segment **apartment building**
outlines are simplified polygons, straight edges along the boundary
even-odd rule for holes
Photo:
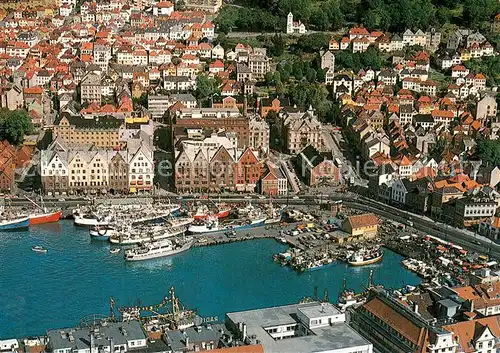
[[[120,145],[119,136],[119,129],[123,126],[124,121],[111,116],[103,116],[92,119],[86,119],[79,116],[72,116],[67,113],[62,113],[60,117],[55,121],[53,129],[54,138],[59,136],[68,143],[89,144],[93,144],[98,147],[105,148],[113,148]]]

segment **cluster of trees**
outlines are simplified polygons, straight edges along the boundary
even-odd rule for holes
[[[208,77],[208,76],[199,75],[196,79],[196,89],[194,93],[195,98],[200,102],[203,107],[207,107],[211,106],[211,101],[215,95],[220,95],[220,89],[219,87],[221,82],[217,79]]]
[[[336,70],[344,69],[348,69],[353,70],[355,73],[364,68],[371,68],[374,70],[379,70],[384,67],[388,67],[387,57],[382,54],[377,48],[371,46],[365,52],[361,53],[353,53],[347,50],[338,52],[335,56],[335,60]]]
[[[490,57],[484,57],[480,59],[474,59],[469,61],[465,63],[466,67],[470,69],[472,73],[473,72],[478,73],[480,72],[486,75],[487,79],[487,84],[490,86],[495,86],[500,84],[500,57],[496,56],[492,56]]]
[[[444,23],[449,23],[481,29],[488,28],[490,19],[500,10],[500,3],[496,0],[330,0],[243,0],[244,5],[253,9],[234,7],[225,7],[216,21],[221,31],[239,30],[284,31],[286,24],[286,16],[291,10],[296,18],[319,30],[334,30],[342,28],[354,23],[361,23],[372,29],[379,29],[400,32],[408,28],[419,28],[426,29],[432,26],[441,27]]]
[[[31,120],[26,111],[22,110],[17,110],[11,111],[3,107],[0,111],[0,140],[7,140],[10,144],[17,145],[23,142],[24,136],[32,132],[33,128]]]
[[[495,166],[500,165],[500,140],[488,140],[484,139],[477,141],[477,157],[482,161],[483,165],[491,166]]]
[[[228,33],[235,30],[242,31],[249,31],[256,32],[263,31],[267,32],[282,31],[282,29],[286,27],[286,18],[281,18],[274,15],[270,12],[264,9],[230,6],[223,6],[214,22],[217,27],[219,32]]]

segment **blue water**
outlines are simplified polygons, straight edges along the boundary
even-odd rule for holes
[[[109,296],[114,297],[118,305],[134,305],[140,297],[142,304],[158,304],[168,293],[170,286],[175,286],[177,294],[186,307],[196,309],[201,316],[217,316],[222,319],[225,312],[293,303],[306,296],[312,296],[316,285],[320,296],[327,287],[331,301],[335,300],[342,286],[343,278],[347,278],[349,287],[359,291],[366,285],[370,268],[374,269],[374,282],[392,288],[400,288],[404,284],[418,285],[420,279],[400,265],[402,257],[386,249],[383,263],[354,269],[342,263],[321,270],[299,274],[272,261],[273,253],[285,251],[287,247],[272,240],[258,240],[210,247],[194,248],[187,252],[173,257],[137,263],[125,263],[122,252],[116,255],[109,254],[108,242],[91,241],[86,229],[75,228],[70,221],[64,221],[59,224],[40,225],[19,233],[0,233],[0,338],[23,337],[30,335],[44,334],[47,329],[76,326],[82,317],[91,314],[109,314]],[[46,255],[30,251],[33,245],[42,245],[50,250]]]

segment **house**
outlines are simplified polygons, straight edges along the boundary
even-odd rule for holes
[[[483,121],[489,118],[494,117],[497,115],[497,103],[495,97],[494,97],[487,95],[478,102],[476,106],[476,114],[475,116],[477,120],[483,120]]]
[[[297,174],[302,178],[306,185],[313,186],[325,182],[331,185],[338,185],[341,181],[340,168],[336,164],[331,153],[322,153],[315,149],[313,146],[309,145],[298,154],[296,158],[296,163]]]
[[[334,70],[335,61],[335,57],[333,53],[329,50],[324,52],[320,51],[321,63],[321,68],[325,70],[331,69]]]
[[[249,146],[241,155],[235,164],[235,189],[238,191],[243,191],[250,192],[254,191],[258,183],[262,177],[263,170],[263,166],[256,153]]]
[[[269,161],[266,164],[268,171],[260,181],[260,189],[261,193],[265,195],[272,196],[285,195],[288,190],[288,181],[286,176],[281,167]]]
[[[373,214],[361,214],[347,217],[342,223],[341,228],[342,230],[350,235],[359,239],[368,238],[375,238],[378,233],[379,219]]]
[[[297,33],[300,34],[305,34],[306,30],[305,26],[302,22],[298,21],[294,21],[293,14],[290,12],[287,17],[287,22],[286,33],[289,34]]]
[[[299,112],[293,113],[282,112],[285,115],[283,123],[285,128],[286,142],[286,147],[289,152],[293,154],[297,154],[310,144],[316,149],[320,151],[324,149],[323,126],[314,113],[314,111],[311,106],[306,113]]]

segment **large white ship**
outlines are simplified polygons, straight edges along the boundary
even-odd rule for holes
[[[187,250],[191,247],[193,243],[193,239],[189,237],[184,239],[176,239],[172,240],[168,239],[149,243],[145,243],[141,245],[125,251],[125,260],[130,261],[139,261],[146,260],[163,257],[171,256],[182,252]]]

